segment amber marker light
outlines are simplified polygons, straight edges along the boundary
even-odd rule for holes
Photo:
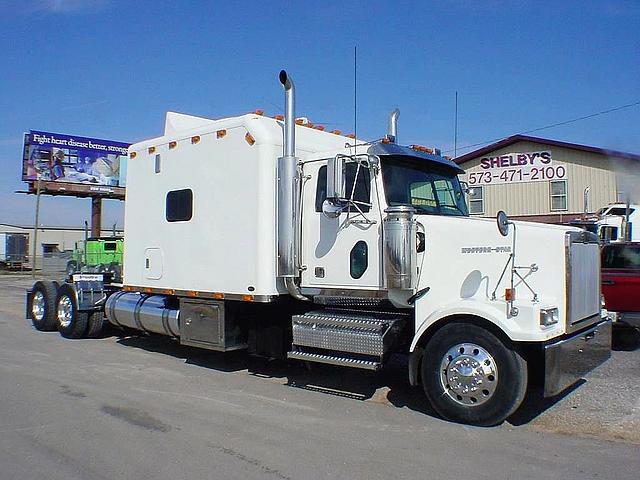
[[[132,159],[136,157],[137,155],[137,153],[135,152],[131,152],[129,156]]]
[[[342,135],[342,131],[337,129],[333,130],[332,129],[331,133],[337,135]]]
[[[254,296],[252,295],[243,295],[242,297],[243,301],[252,302],[254,301]]]
[[[251,144],[251,146],[255,144],[255,140],[253,136],[249,133],[246,133],[245,138],[245,139],[250,146]]]
[[[224,129],[220,130],[219,129],[216,133],[216,137],[219,139],[225,137],[227,133],[228,132]]]
[[[282,121],[284,121],[284,115],[278,114],[273,117],[277,120]]]
[[[323,131],[325,130],[325,126],[321,125],[318,125],[313,128],[317,130]]]
[[[220,292],[214,292],[213,294],[213,298],[219,300],[224,299],[225,296],[224,293]]]
[[[153,146],[148,148],[148,152],[149,154],[153,154],[156,150],[156,147]]]
[[[187,291],[187,296],[192,297],[196,297],[198,296],[198,292],[196,291]]]
[[[177,142],[175,141],[171,141],[169,144],[169,149],[173,149],[177,147]]]
[[[351,133],[345,136],[349,137],[347,138],[355,139],[356,137],[354,133]]]
[[[150,288],[146,287],[148,288],[143,288],[143,292],[146,293],[152,293],[152,288]]]
[[[257,115],[262,116],[264,115],[264,110],[260,109],[256,109],[254,113]]]
[[[505,300],[510,302],[515,300],[515,289],[514,289],[509,288],[505,289]]]
[[[196,144],[200,142],[201,138],[199,135],[196,135],[191,137],[191,142],[192,144]]]

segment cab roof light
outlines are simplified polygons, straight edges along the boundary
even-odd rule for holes
[[[356,138],[356,135],[353,133],[349,133],[351,134],[346,135],[346,137],[354,139]]]
[[[177,147],[177,141],[171,141],[169,144],[169,149],[173,149]]]
[[[320,131],[324,131],[325,130],[325,126],[323,125],[317,125],[314,127],[313,128]]]
[[[216,133],[216,137],[219,139],[225,137],[227,133],[226,129],[221,129],[223,130],[218,130]]]
[[[255,140],[253,136],[249,133],[247,132],[245,136],[245,139],[250,146],[252,146],[255,144]]]
[[[192,144],[196,144],[200,142],[201,138],[199,135],[196,135],[191,137],[191,142]]]
[[[342,131],[337,129],[335,129],[330,132],[333,134],[338,135],[342,135]]]
[[[253,112],[257,115],[262,116],[264,115],[264,110],[262,109],[257,109]]]
[[[278,114],[273,117],[277,120],[282,121],[284,121],[284,115],[280,114]]]

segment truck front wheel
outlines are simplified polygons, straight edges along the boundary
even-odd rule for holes
[[[435,411],[446,419],[461,423],[482,426],[491,426],[501,423],[519,407],[525,396],[527,384],[527,363],[518,352],[488,331],[476,325],[468,323],[452,323],[444,326],[434,334],[426,345],[421,367],[422,383],[426,394]]]

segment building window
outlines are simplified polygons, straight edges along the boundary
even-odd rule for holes
[[[557,181],[550,181],[550,191],[551,211],[558,211],[567,210],[567,184],[566,180],[561,180]]]
[[[471,186],[469,192],[468,196],[469,206],[469,214],[484,214],[484,195],[482,186]]]
[[[191,189],[184,189],[182,190],[177,190],[168,192],[166,198],[166,221],[171,222],[188,221],[192,218],[193,204],[193,193]]]

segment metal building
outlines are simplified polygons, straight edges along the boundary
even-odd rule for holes
[[[578,218],[586,212],[594,212],[603,206],[618,201],[640,202],[640,155],[524,135],[515,135],[454,159],[467,173],[461,177],[469,186],[468,202],[471,215],[491,217],[503,209],[510,217],[524,220],[551,223],[565,223]]]

